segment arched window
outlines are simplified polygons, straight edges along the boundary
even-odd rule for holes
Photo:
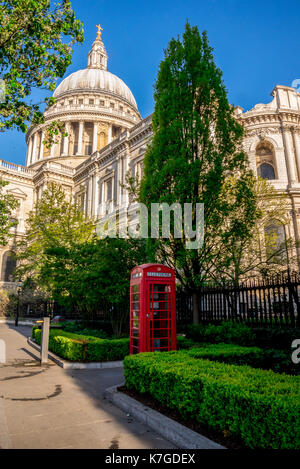
[[[16,262],[15,253],[11,251],[6,251],[3,255],[2,259],[2,263],[1,280],[5,282],[10,282],[14,281],[14,279],[13,275],[16,268]]]
[[[262,163],[262,164],[258,166],[257,171],[258,174],[261,178],[266,179],[272,180],[275,179],[275,173],[274,168],[271,164],[267,163]]]
[[[256,158],[257,172],[260,177],[266,179],[272,180],[276,179],[276,175],[275,154],[273,146],[270,142],[266,141],[261,141],[256,148]]]

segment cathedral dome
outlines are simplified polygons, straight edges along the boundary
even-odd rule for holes
[[[130,104],[137,110],[137,105],[134,96],[126,84],[117,76],[104,69],[96,68],[85,68],[87,69],[77,71],[66,77],[56,89],[53,96],[57,98],[70,93],[86,91],[91,91],[96,94],[99,92],[100,94],[107,93],[113,95],[126,101]]]
[[[71,167],[79,166],[89,156],[102,149],[138,123],[141,119],[134,96],[126,84],[119,78],[107,70],[107,54],[101,36],[102,28],[98,25],[97,36],[88,55],[88,61],[87,68],[75,72],[65,78],[54,91],[55,102],[44,111],[44,122],[38,126],[32,125],[25,136],[29,148],[28,152],[27,165],[42,165],[46,158]],[[44,137],[48,127],[58,120],[62,126],[51,146],[44,145]]]
[[[107,54],[101,36],[102,29],[99,24],[98,27],[97,37],[93,44],[92,48],[88,55],[88,65],[86,69],[77,71],[66,77],[54,92],[54,97],[59,98],[72,93],[87,91],[96,94],[108,94],[126,101],[129,104],[137,111],[137,105],[134,96],[126,84],[118,77],[107,70]]]

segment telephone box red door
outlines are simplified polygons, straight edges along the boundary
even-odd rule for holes
[[[130,354],[149,351],[161,351],[176,350],[176,308],[175,277],[174,270],[161,264],[146,264],[135,267],[131,272],[130,295]]]

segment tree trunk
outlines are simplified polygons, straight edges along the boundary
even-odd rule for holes
[[[193,302],[193,324],[199,324],[199,311],[198,296],[197,292],[194,292],[192,296]]]

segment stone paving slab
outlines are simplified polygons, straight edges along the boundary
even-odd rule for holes
[[[171,449],[175,446],[110,403],[104,396],[105,389],[123,381],[123,368],[86,370],[65,370],[54,364],[40,366],[38,362],[39,354],[27,345],[27,338],[31,333],[31,328],[27,326],[20,326],[16,328],[12,325],[0,324],[0,338],[6,341],[7,357],[6,364],[0,365],[0,448],[37,449],[43,448],[138,449]]]

